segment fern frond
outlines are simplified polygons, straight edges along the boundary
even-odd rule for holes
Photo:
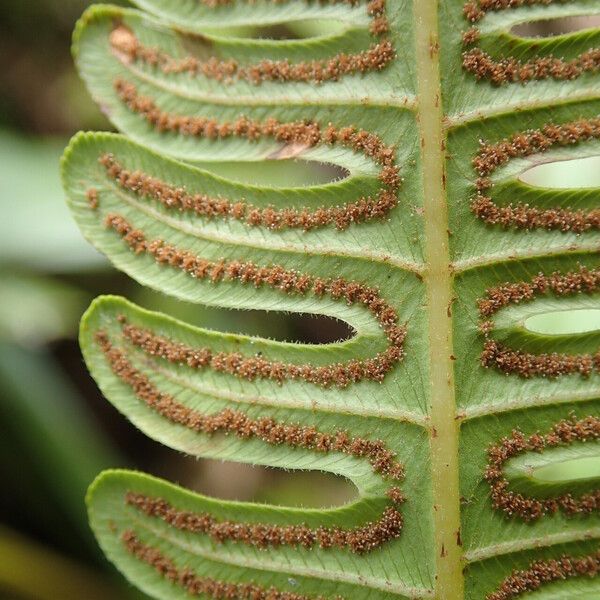
[[[594,323],[578,329],[537,330],[534,319],[598,311],[600,218],[596,189],[543,187],[525,182],[523,173],[542,163],[597,156],[600,146],[600,33],[593,28],[542,39],[526,37],[517,26],[546,19],[599,13],[598,0],[321,0],[137,0],[138,10],[101,5],[90,8],[77,26],[73,49],[87,88],[122,134],[79,133],[64,154],[63,177],[73,214],[86,237],[120,269],[139,282],[181,300],[221,307],[319,314],[343,319],[354,331],[350,339],[322,345],[293,344],[196,328],[110,295],[96,299],[82,320],[80,342],[87,365],[108,400],[149,437],[191,455],[287,468],[325,471],[349,479],[359,491],[357,500],[325,511],[231,502],[201,496],[149,476],[127,471],[105,471],[89,489],[90,522],[107,556],[140,588],[155,598],[211,597],[262,600],[384,599],[507,600],[523,597],[588,599],[600,593],[598,458],[600,454],[600,336]],[[241,177],[235,172],[268,169],[276,160],[300,169],[324,162],[342,176],[326,181],[269,185],[259,176]],[[276,31],[288,39],[266,39]]]

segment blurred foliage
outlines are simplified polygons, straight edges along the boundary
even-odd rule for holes
[[[140,596],[115,585],[90,568],[84,567],[49,550],[40,544],[34,543],[13,531],[0,526],[0,597],[4,600],[23,600],[30,597],[39,600],[102,600],[133,599]]]
[[[0,339],[10,339],[25,347],[39,347],[51,341],[71,336],[75,333],[73,328],[86,304],[86,295],[80,290],[70,285],[49,277],[19,273],[14,271],[0,272],[2,283],[0,290]]]
[[[0,126],[15,127],[28,133],[45,134],[70,134],[81,128],[107,128],[107,123],[93,103],[89,99],[74,69],[70,54],[70,38],[74,22],[91,2],[87,0],[20,0],[16,2],[0,2],[0,107]]]
[[[62,273],[72,270],[83,270],[107,265],[106,261],[85,241],[70,216],[64,202],[58,167],[58,161],[66,140],[38,140],[28,139],[0,130],[0,212],[11,217],[3,223],[0,239],[0,267],[25,267],[36,271]]]

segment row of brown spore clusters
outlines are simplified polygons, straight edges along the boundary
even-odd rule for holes
[[[600,551],[584,556],[576,557],[564,555],[557,559],[539,560],[533,562],[526,570],[516,570],[502,582],[499,588],[486,596],[486,600],[512,600],[530,592],[538,590],[546,584],[581,577],[595,578],[600,573]]]
[[[592,293],[598,291],[600,283],[600,269],[589,269],[581,265],[577,271],[565,273],[555,272],[550,275],[539,274],[529,282],[511,282],[487,289],[485,297],[478,301],[478,306],[481,317],[489,318],[501,309],[511,304],[517,304],[534,299],[538,295],[552,293],[558,296],[564,296],[582,293]]]
[[[487,339],[484,344],[484,349],[481,356],[481,363],[485,368],[494,367],[506,374],[517,374],[524,378],[539,377],[555,378],[566,375],[578,374],[584,377],[588,377],[594,372],[600,372],[600,350],[594,354],[581,354],[573,355],[558,353],[547,353],[535,354],[512,349],[492,339]]]
[[[224,83],[230,83],[236,80],[245,80],[257,85],[265,81],[323,83],[327,81],[336,81],[346,75],[381,71],[397,56],[394,47],[390,39],[383,39],[371,45],[368,49],[354,53],[339,53],[329,58],[295,62],[287,60],[275,60],[265,59],[252,64],[243,64],[234,58],[222,59],[212,57],[203,60],[191,55],[176,59],[159,48],[145,46],[129,28],[120,23],[110,34],[110,43],[113,50],[124,63],[140,62],[161,70],[164,74],[177,73],[188,73],[194,76],[200,75]],[[367,13],[371,19],[370,31],[373,36],[380,37],[388,33],[389,29],[385,0],[371,0],[367,4]]]
[[[308,596],[294,592],[282,591],[274,587],[267,588],[253,583],[233,583],[208,577],[200,577],[189,568],[181,569],[160,550],[142,542],[133,530],[126,530],[121,537],[124,548],[133,556],[154,569],[160,576],[183,589],[191,598],[200,596],[220,600],[344,600],[339,596],[328,599],[322,596]]]
[[[576,79],[587,73],[596,74],[600,69],[600,48],[591,48],[573,59],[566,60],[562,58],[551,56],[540,57],[525,61],[512,57],[507,57],[496,59],[479,48],[474,48],[463,53],[463,67],[479,80],[486,79],[497,85],[512,83],[525,83],[530,81],[550,79],[561,81],[567,81]],[[470,29],[463,35],[463,42],[467,45],[478,41],[479,35],[475,29]]]
[[[525,6],[542,5],[549,5],[557,0],[469,0],[463,7],[463,14],[470,22],[475,22],[483,18],[487,12],[503,10]],[[563,1],[571,1],[569,0],[560,0]]]
[[[387,216],[397,204],[397,195],[401,181],[397,166],[383,166],[379,176],[383,187],[375,198],[363,196],[354,202],[338,206],[311,209],[305,208],[276,208],[272,206],[258,207],[247,202],[243,199],[233,200],[221,197],[213,197],[204,193],[189,193],[185,187],[173,186],[140,170],[131,171],[127,169],[110,153],[103,153],[98,160],[105,168],[108,176],[121,187],[139,196],[153,199],[167,208],[184,212],[191,212],[202,217],[235,219],[254,227],[265,227],[272,230],[280,230],[286,228],[298,228],[307,231],[332,224],[339,229],[346,229],[349,225]]]
[[[185,407],[168,394],[164,394],[157,389],[146,376],[132,365],[122,350],[114,347],[105,331],[97,331],[96,340],[116,376],[129,386],[137,397],[168,420],[204,434],[225,433],[232,434],[244,439],[257,438],[270,445],[279,445],[283,444],[322,453],[339,452],[358,458],[366,458],[374,471],[384,477],[399,481],[404,477],[404,466],[397,461],[393,452],[389,450],[381,440],[371,441],[363,438],[350,436],[347,432],[323,433],[312,427],[281,423],[269,418],[254,420],[238,410],[225,409],[221,412],[213,415],[205,415]]]
[[[288,294],[327,296],[335,300],[343,300],[350,304],[362,304],[377,320],[385,334],[389,344],[386,350],[369,359],[357,359],[326,366],[299,365],[270,361],[262,357],[246,357],[237,352],[227,353],[213,353],[209,348],[194,348],[162,338],[146,330],[124,324],[124,332],[130,341],[147,352],[178,364],[184,364],[193,368],[210,368],[249,380],[260,378],[282,382],[289,379],[300,379],[324,387],[334,386],[343,387],[366,379],[380,382],[403,358],[406,327],[398,324],[397,311],[384,300],[375,288],[340,278],[329,279],[317,278],[278,266],[260,267],[250,262],[205,260],[188,251],[180,249],[161,240],[147,240],[143,232],[135,228],[120,215],[110,214],[106,217],[106,226],[116,231],[136,254],[144,253],[152,256],[159,265],[167,265],[179,269],[197,279],[206,279],[214,283],[225,281],[235,281],[257,287],[266,286]]]
[[[525,157],[538,153],[542,153],[550,149],[554,146],[566,146],[575,145],[583,141],[588,141],[600,138],[600,117],[581,119],[563,124],[549,124],[540,129],[535,129],[521,132],[499,142],[491,144],[483,143],[473,162],[474,167],[480,177],[488,177],[500,166],[512,159]]]
[[[220,215],[243,220],[252,225],[272,228],[295,227],[307,230],[331,224],[343,229],[354,223],[387,216],[397,204],[397,194],[402,181],[395,160],[395,149],[387,144],[377,135],[351,126],[338,128],[330,124],[323,128],[315,121],[300,121],[283,123],[271,117],[263,121],[252,120],[242,116],[232,122],[220,122],[213,118],[184,116],[163,112],[151,98],[138,94],[136,86],[118,78],[114,84],[117,95],[132,111],[138,114],[159,132],[173,132],[185,136],[215,140],[236,137],[254,141],[266,137],[287,145],[310,148],[321,144],[332,145],[339,144],[368,157],[381,167],[379,178],[384,187],[375,198],[361,198],[357,201],[340,207],[322,208],[311,211],[304,209],[286,209],[276,210],[270,207],[258,209],[239,202],[211,198],[202,195],[190,196],[184,190],[170,188],[156,179],[123,170],[112,157],[100,157],[106,168],[121,182],[133,190],[144,190],[157,196],[165,194],[164,202],[181,209],[187,208],[208,216]]]
[[[243,116],[232,122],[219,122],[215,118],[184,116],[169,113],[160,109],[152,98],[139,94],[135,85],[118,77],[114,83],[115,92],[131,111],[141,116],[159,132],[171,132],[186,136],[202,138],[213,140],[237,137],[253,141],[268,137],[285,144],[312,147],[322,144],[332,145],[338,143],[355,151],[364,154],[386,169],[380,177],[382,181],[392,183],[398,176],[398,170],[395,164],[395,149],[387,144],[377,135],[351,126],[340,128],[330,125],[323,129],[316,122],[305,120],[283,123],[272,117],[259,122]]]
[[[304,524],[298,525],[278,525],[266,523],[251,523],[227,520],[219,520],[210,513],[199,513],[177,509],[164,499],[151,497],[144,494],[129,492],[126,497],[126,504],[135,508],[147,516],[160,519],[173,528],[195,534],[206,535],[217,543],[232,542],[240,543],[262,549],[285,546],[309,549],[316,547],[323,549],[349,549],[352,553],[363,554],[369,552],[400,536],[403,525],[403,517],[396,507],[388,506],[377,520],[351,529],[321,526],[312,528]]]
[[[270,360],[262,356],[246,356],[239,352],[214,352],[210,347],[194,347],[159,336],[150,330],[127,324],[122,328],[126,339],[149,355],[162,358],[172,363],[186,366],[196,370],[209,369],[251,381],[258,379],[269,379],[280,384],[288,380],[303,380],[321,387],[335,386],[342,388],[365,379],[381,381],[399,358],[397,350],[390,350],[377,354],[374,358],[362,360],[357,359],[342,363],[320,366],[313,366],[309,364],[296,364]],[[402,349],[403,339],[398,338],[393,348]]]
[[[569,60],[550,55],[539,57],[524,61],[510,56],[497,59],[478,47],[463,52],[463,68],[480,79],[486,79],[497,85],[516,82],[525,83],[530,81],[550,79],[561,80],[573,80],[587,73],[597,73],[600,69],[600,48],[591,48],[574,58]],[[492,1],[481,0],[467,2],[463,8],[464,17],[472,23],[479,21],[490,11],[495,11],[531,5],[550,4],[557,0],[512,0]],[[477,27],[473,26],[463,33],[463,44],[470,47],[480,41],[480,32]]]
[[[598,292],[600,288],[600,269],[591,270],[581,266],[578,271],[564,273],[556,272],[549,275],[540,274],[528,282],[508,283],[488,289],[484,298],[477,301],[481,319],[480,330],[484,336],[484,349],[480,359],[484,367],[494,367],[507,374],[516,374],[526,378],[537,376],[552,378],[570,374],[590,375],[595,371],[600,373],[600,350],[594,354],[573,355],[554,353],[532,354],[508,348],[492,338],[494,324],[491,318],[497,311],[509,305],[532,301],[541,295],[550,294],[560,297],[584,293],[589,294]]]
[[[483,143],[472,164],[478,176],[475,184],[476,192],[471,201],[471,209],[476,216],[489,224],[528,230],[539,228],[578,233],[600,229],[600,209],[593,209],[588,211],[563,208],[542,209],[525,204],[498,206],[488,194],[493,185],[491,175],[499,168],[515,158],[522,158],[550,150],[554,147],[570,146],[600,138],[600,118],[578,120],[560,125],[549,124],[540,129],[535,129],[521,132],[495,143]]]
[[[577,497],[567,493],[548,498],[538,498],[511,491],[509,482],[504,473],[504,465],[511,459],[519,455],[530,452],[541,453],[546,449],[570,445],[579,442],[597,442],[600,437],[600,418],[592,416],[579,419],[573,417],[560,421],[546,434],[536,433],[526,437],[520,430],[514,430],[510,435],[488,449],[488,464],[485,471],[485,478],[490,486],[492,503],[494,508],[502,511],[509,516],[515,516],[527,521],[536,520],[545,515],[560,511],[568,515],[596,513],[600,507],[600,490],[595,490]]]

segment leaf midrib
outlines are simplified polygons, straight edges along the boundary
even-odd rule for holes
[[[435,597],[446,600],[464,600],[463,560],[460,538],[459,453],[459,423],[456,418],[453,364],[452,276],[449,241],[449,225],[446,186],[446,135],[442,105],[442,88],[440,70],[440,56],[438,0],[417,0],[414,4],[419,112],[418,121],[421,138],[424,206],[426,272],[424,278],[427,291],[430,386],[430,439],[433,498],[434,548],[436,564]]]

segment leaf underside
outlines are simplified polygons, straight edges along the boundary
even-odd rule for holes
[[[471,0],[322,0],[137,0],[138,10],[97,4],[85,12],[75,32],[74,54],[90,93],[122,134],[79,133],[63,156],[63,181],[73,215],[88,240],[134,280],[180,300],[212,306],[328,315],[346,321],[355,333],[349,340],[321,345],[294,344],[197,328],[110,295],[96,299],[82,320],[80,340],[86,363],[108,400],[149,437],[191,455],[292,469],[320,470],[348,478],[359,489],[356,501],[328,509],[302,509],[215,500],[138,472],[104,471],[88,491],[90,523],[105,553],[136,586],[154,598],[210,597],[269,600],[419,598],[484,600],[593,598],[600,594],[600,496],[597,473],[544,479],[545,467],[600,459],[600,334],[595,330],[543,335],[527,326],[531,316],[600,308],[600,212],[597,188],[550,188],[525,182],[520,175],[538,164],[600,155],[600,31],[591,29],[540,39],[516,35],[511,28],[523,23],[600,13],[598,0]],[[280,172],[276,185],[260,174]],[[323,164],[340,177],[323,178]]]

